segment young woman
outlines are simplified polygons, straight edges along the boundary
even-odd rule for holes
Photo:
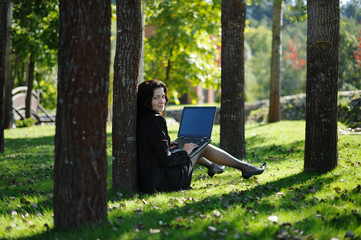
[[[138,87],[138,96],[137,103],[138,107],[137,126],[137,145],[138,179],[141,191],[148,193],[168,191],[175,191],[189,188],[191,183],[193,169],[195,164],[199,164],[205,166],[209,169],[208,173],[211,177],[217,173],[222,173],[225,167],[220,165],[229,166],[241,170],[243,178],[247,179],[254,175],[262,174],[266,166],[266,162],[260,167],[256,167],[251,164],[241,161],[219,148],[210,144],[194,157],[190,158],[188,156],[197,145],[193,143],[185,144],[182,150],[171,154],[171,150],[175,148],[177,143],[171,142],[169,136],[165,118],[162,115],[168,102],[167,91],[166,85],[157,80],[151,80],[141,83]]]

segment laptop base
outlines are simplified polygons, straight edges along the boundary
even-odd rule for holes
[[[173,153],[179,150],[183,149],[184,144],[189,143],[194,143],[198,145],[198,147],[193,150],[189,155],[191,158],[197,154],[198,153],[211,142],[211,140],[207,138],[200,138],[202,139],[196,138],[189,138],[181,137],[175,140],[178,144],[177,148],[172,150],[171,152]]]

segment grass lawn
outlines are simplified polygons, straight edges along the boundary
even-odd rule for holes
[[[5,154],[0,157],[0,239],[95,239],[286,239],[361,239],[361,135],[340,134],[338,143],[339,151],[339,166],[332,171],[320,175],[303,173],[303,162],[305,121],[283,121],[278,123],[246,125],[246,136],[247,156],[245,160],[259,166],[267,160],[268,166],[264,174],[246,180],[242,179],[240,171],[229,168],[222,174],[209,178],[205,168],[197,167],[193,177],[192,190],[150,195],[117,193],[111,189],[111,176],[109,176],[108,223],[101,226],[79,230],[53,231],[52,200],[53,194],[54,126],[37,126],[21,129],[5,130]],[[108,128],[108,146],[109,172],[111,175],[111,132]],[[219,145],[219,126],[215,125],[213,133],[213,144]],[[173,125],[169,129],[173,140],[178,130],[177,125]]]

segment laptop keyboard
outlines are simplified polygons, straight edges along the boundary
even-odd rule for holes
[[[199,145],[199,146],[207,142],[208,139],[206,138],[199,139],[197,138],[198,139],[192,138],[180,138],[182,139],[177,139],[178,145],[177,149],[182,149],[185,144],[188,143],[194,143]]]

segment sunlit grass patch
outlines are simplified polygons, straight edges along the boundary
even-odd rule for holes
[[[111,189],[111,127],[107,129],[107,153],[109,168],[109,182],[108,223],[97,227],[90,227],[79,230],[54,231],[52,206],[54,146],[55,126],[35,127],[21,129],[5,130],[6,141],[5,154],[0,157],[0,239],[171,239],[327,239],[336,238],[343,239],[348,231],[356,237],[361,237],[361,135],[339,134],[339,167],[324,174],[307,174],[303,172],[303,157],[305,121],[283,121],[278,123],[246,125],[246,146],[247,154],[244,160],[256,165],[268,162],[267,168],[263,174],[244,181],[240,171],[227,167],[225,173],[209,178],[205,167],[197,166],[194,172],[191,189],[184,191],[151,194],[133,193],[120,193]],[[213,128],[212,144],[219,145],[219,124]],[[176,137],[178,126],[173,124],[169,130],[172,140]]]

